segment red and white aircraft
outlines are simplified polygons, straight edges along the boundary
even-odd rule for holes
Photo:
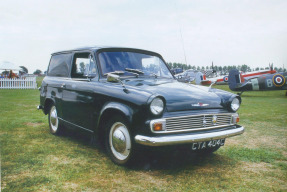
[[[264,70],[249,72],[245,73],[241,72],[240,74],[243,79],[247,80],[259,77],[263,75],[269,74],[273,74],[277,72],[276,70],[273,70],[273,65],[271,65],[269,70]],[[221,76],[213,78],[209,78],[207,79],[213,82],[215,82],[215,84],[219,85],[224,84],[228,84],[228,75],[226,76]]]

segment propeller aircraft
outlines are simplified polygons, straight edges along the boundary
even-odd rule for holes
[[[251,76],[242,75],[237,69],[234,69],[229,72],[228,80],[229,88],[233,91],[241,91],[240,95],[241,94],[245,91],[257,91],[278,90],[287,90],[287,85],[286,80],[287,76],[287,72],[279,73],[278,73],[271,68],[272,73],[259,74]]]

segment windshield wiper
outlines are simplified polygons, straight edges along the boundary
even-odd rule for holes
[[[113,72],[106,73],[103,75],[111,74],[122,75],[126,72],[122,71],[115,71]]]
[[[125,72],[126,71],[138,74],[139,75],[144,74],[144,72],[138,69],[125,68]]]

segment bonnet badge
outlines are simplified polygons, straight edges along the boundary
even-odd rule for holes
[[[217,122],[217,116],[215,115],[213,115],[212,119],[212,123],[214,126]]]
[[[204,106],[208,106],[210,104],[200,103],[194,103],[196,104],[191,104],[191,106],[197,107]]]

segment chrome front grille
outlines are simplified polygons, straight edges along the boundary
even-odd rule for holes
[[[166,118],[166,132],[172,132],[189,131],[193,131],[207,129],[217,128],[219,127],[231,125],[232,118],[231,114],[207,114],[205,115],[197,115],[180,117],[176,117]],[[214,123],[212,118],[216,118],[216,122]]]

